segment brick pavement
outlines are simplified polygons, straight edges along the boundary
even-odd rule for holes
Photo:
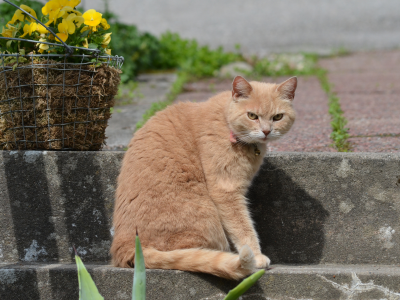
[[[330,152],[337,151],[329,146],[332,142],[329,137],[331,132],[330,123],[330,118],[328,112],[328,104],[327,96],[321,88],[318,80],[314,77],[308,78],[299,78],[299,81],[294,102],[294,106],[297,113],[296,121],[291,130],[284,138],[275,142],[269,143],[269,151],[275,152],[278,151],[319,152]],[[208,79],[199,81],[194,83],[187,84],[183,93],[179,95],[176,101],[205,101],[212,96],[219,92],[231,89],[231,80]],[[288,78],[264,78],[263,81],[268,82],[281,82]]]
[[[334,85],[334,90],[340,99],[340,103],[345,115],[349,122],[347,126],[351,137],[349,140],[352,145],[352,151],[357,152],[400,152],[400,101],[399,97],[400,87],[400,51],[388,51],[357,53],[347,56],[321,60],[320,65],[327,69],[329,81]]]

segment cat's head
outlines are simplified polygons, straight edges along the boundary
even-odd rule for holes
[[[295,112],[292,105],[297,85],[297,78],[293,77],[280,84],[274,84],[258,82],[249,82],[240,76],[236,76],[233,82],[232,97],[227,113],[227,119],[231,133],[230,138],[231,142],[257,143],[264,143],[278,139],[288,132],[295,120]]]

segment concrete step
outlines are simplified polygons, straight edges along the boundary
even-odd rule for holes
[[[369,264],[400,265],[400,154],[346,153],[277,153],[268,155],[248,194],[251,209],[261,241],[262,251],[271,258],[273,264]],[[0,262],[8,263],[19,262],[73,262],[72,245],[74,245],[85,262],[108,262],[110,246],[113,232],[111,225],[116,180],[124,152],[58,152],[2,151],[0,155]]]
[[[377,299],[400,300],[400,268],[396,266],[352,265],[342,265],[288,266],[276,265],[271,269],[241,298],[248,300],[272,299],[277,300],[291,300],[295,299],[312,300],[348,299],[354,300]],[[18,264],[0,265],[0,299],[9,300],[27,299],[32,300],[63,300],[78,299],[78,284],[76,268],[75,264]],[[178,271],[152,270],[147,270],[147,299],[153,300],[180,299],[211,299],[216,300],[223,299],[227,292],[239,283],[226,280],[209,275]],[[106,300],[120,300],[131,299],[133,276],[133,269],[122,269],[104,265],[86,264],[88,269],[100,292]]]

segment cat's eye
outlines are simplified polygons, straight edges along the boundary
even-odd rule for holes
[[[273,119],[274,121],[278,121],[282,119],[283,118],[283,114],[278,114],[274,116]]]
[[[254,120],[258,119],[258,116],[256,114],[249,112],[248,113],[248,118],[252,120]]]

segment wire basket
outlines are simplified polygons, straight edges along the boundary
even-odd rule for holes
[[[98,55],[100,50],[69,46],[63,43],[66,54],[0,54],[0,149],[7,150],[100,150],[105,143],[105,131],[108,120],[111,116],[110,109],[114,104],[114,97],[118,90],[123,57]],[[87,55],[75,55],[71,54],[74,48],[87,50],[93,52]],[[37,43],[39,41],[13,38],[5,38]],[[16,7],[29,15],[22,8]],[[40,24],[45,25],[36,19]],[[57,45],[61,44],[47,43]]]

